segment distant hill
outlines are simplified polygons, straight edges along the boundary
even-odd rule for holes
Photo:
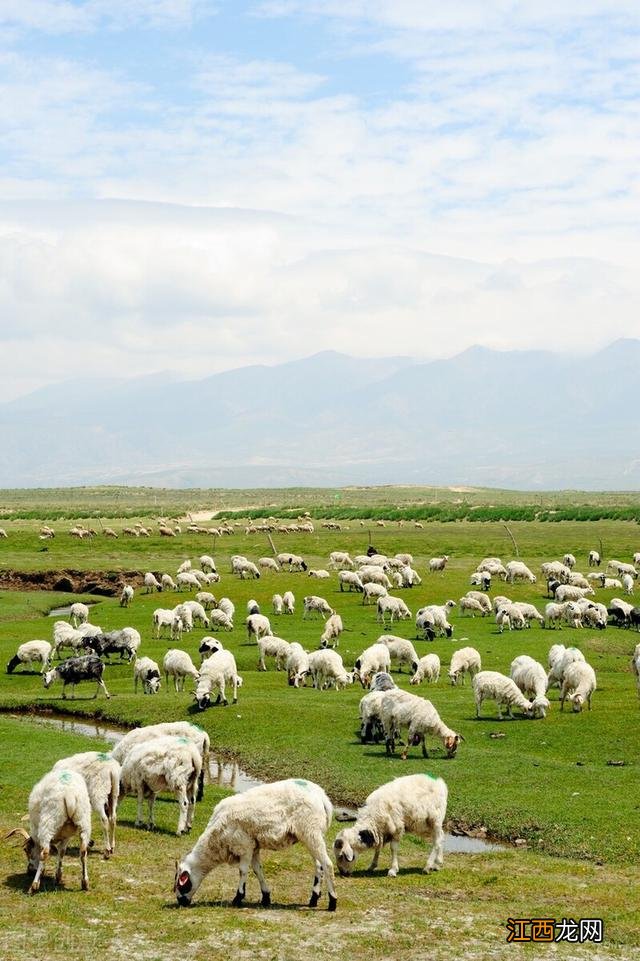
[[[575,488],[604,490],[640,488],[640,433],[635,408],[640,362],[640,340],[621,340],[592,355],[571,357],[540,351],[499,352],[476,346],[448,360],[417,364],[406,357],[364,360],[329,351],[281,365],[238,368],[195,381],[179,381],[170,373],[134,379],[79,380],[42,389],[0,406],[0,486],[55,486],[76,484],[121,483],[187,487],[200,486],[254,487],[408,483],[421,484],[463,484],[531,489]]]

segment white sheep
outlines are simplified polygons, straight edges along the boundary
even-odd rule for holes
[[[571,574],[571,569],[566,565],[559,561],[544,562],[541,566],[541,572],[547,581],[554,579],[562,583],[569,583]]]
[[[269,570],[274,572],[279,573],[281,569],[279,565],[275,559],[271,557],[262,557],[258,559],[258,566],[265,570]]]
[[[391,623],[395,620],[411,619],[412,615],[411,612],[405,603],[401,598],[388,595],[377,599],[377,613],[376,620],[386,625],[386,618],[389,614]]]
[[[28,862],[28,870],[36,873],[28,892],[32,895],[39,890],[45,866],[52,846],[57,850],[56,884],[60,884],[62,877],[62,862],[69,841],[75,834],[79,834],[79,849],[82,877],[82,890],[88,890],[88,849],[91,837],[91,803],[84,778],[77,771],[61,769],[47,773],[33,788],[29,797],[29,833],[20,828],[13,830],[8,836],[19,833],[25,840],[24,849]]]
[[[258,602],[255,599],[251,598],[246,602],[246,607],[247,615],[258,614],[260,613],[260,607]]]
[[[524,580],[530,583],[536,583],[537,578],[523,562],[511,560],[506,566],[507,576],[506,578],[508,582],[513,584],[517,580]]]
[[[203,555],[199,557],[199,562],[202,570],[210,573],[216,571],[216,566],[214,560],[211,556],[207,555]]]
[[[353,675],[345,670],[341,656],[335,651],[331,649],[321,649],[308,654],[309,672],[312,678],[314,688],[322,691],[332,686],[337,690],[340,690],[353,682]]]
[[[634,579],[632,575],[624,571],[621,576],[622,587],[627,595],[632,595],[634,592]]]
[[[568,568],[573,569],[576,564],[576,559],[574,555],[570,553],[566,553],[563,557],[563,562]]]
[[[41,673],[45,672],[49,666],[51,658],[52,645],[47,641],[43,640],[33,640],[24,643],[19,646],[15,654],[8,663],[6,669],[8,674],[11,674],[20,663],[25,664],[31,664],[37,662],[42,662]]]
[[[391,654],[387,645],[380,640],[364,650],[355,661],[354,670],[354,674],[360,681],[363,687],[368,686],[370,680],[373,675],[378,672],[390,672]]]
[[[548,684],[547,673],[542,665],[527,655],[520,655],[511,662],[510,675],[522,693],[532,698],[534,717],[544,717],[550,705],[546,695]]]
[[[385,735],[387,753],[392,754],[395,749],[395,740],[403,726],[408,727],[408,736],[402,752],[402,759],[406,760],[409,747],[421,745],[423,757],[428,757],[426,742],[427,735],[438,737],[442,742],[448,757],[455,757],[459,743],[465,739],[446,725],[442,720],[432,702],[408,692],[388,691],[382,701],[381,712]]]
[[[155,576],[152,572],[148,572],[144,574],[143,582],[146,589],[146,593],[151,593],[156,590],[161,592],[162,586]]]
[[[182,573],[190,571],[192,568],[192,564],[190,559],[185,559],[179,566],[177,570],[178,575]]]
[[[514,607],[521,613],[525,620],[527,626],[530,626],[531,621],[534,620],[544,627],[545,621],[544,617],[533,604],[525,602],[513,602],[512,607]]]
[[[169,590],[173,591],[177,591],[177,586],[172,577],[167,573],[163,573],[161,577],[161,587],[163,591]]]
[[[310,670],[309,665],[309,657],[307,653],[298,642],[292,642],[289,646],[289,651],[285,665],[285,669],[287,673],[289,685],[296,687],[304,686],[306,677]]]
[[[381,585],[388,590],[391,588],[391,581],[385,572],[379,567],[373,565],[360,568],[358,573],[361,583],[365,586],[370,583]]]
[[[88,648],[88,643],[85,634],[74,628],[67,621],[55,621],[53,629],[53,643],[51,653],[51,661],[56,656],[61,657],[60,652],[65,648],[70,648],[73,653],[77,654]]]
[[[289,590],[283,594],[283,603],[284,611],[285,615],[293,615],[295,612],[295,598],[293,592]]]
[[[428,605],[418,611],[417,618],[426,613],[430,614],[437,635],[451,637],[453,633],[453,628],[448,621],[448,615],[457,605],[454,600],[449,599],[442,605]]]
[[[218,605],[215,596],[211,592],[205,591],[201,591],[196,594],[195,601],[202,605],[205,610],[214,608]]]
[[[204,711],[210,704],[213,691],[218,689],[217,703],[221,702],[225,706],[229,705],[226,696],[226,684],[231,684],[233,688],[233,704],[237,703],[237,692],[242,683],[242,678],[238,675],[235,659],[232,653],[227,650],[221,650],[214,655],[205,659],[200,670],[200,675],[194,696],[199,709]]]
[[[545,605],[545,623],[548,628],[555,627],[557,624],[558,629],[562,629],[562,621],[569,618],[569,622],[574,626],[581,626],[580,609],[571,601],[562,604],[551,602]]]
[[[416,672],[419,658],[414,646],[411,641],[394,635],[384,634],[378,638],[377,643],[383,643],[388,649],[392,660],[396,660],[398,664],[398,670],[402,673],[402,665],[405,664],[415,673]]]
[[[426,680],[429,683],[437,683],[439,679],[441,667],[440,659],[436,653],[430,653],[419,659],[413,675],[410,680],[411,685],[417,685]]]
[[[350,592],[354,590],[358,592],[362,592],[364,586],[358,573],[350,570],[341,570],[338,575],[338,579],[340,591],[344,593],[345,585]]]
[[[362,604],[365,605],[374,599],[377,603],[378,598],[388,596],[388,591],[384,586],[373,582],[370,582],[362,586],[364,587],[362,591],[363,595]]]
[[[432,840],[432,847],[423,872],[439,870],[443,863],[444,821],[446,814],[448,791],[444,779],[421,773],[397,778],[379,787],[368,796],[364,805],[358,809],[355,824],[340,831],[334,842],[334,851],[338,868],[342,876],[352,874],[358,852],[373,848],[374,854],[369,870],[375,870],[383,846],[389,842],[391,851],[391,864],[388,877],[396,877],[399,871],[398,852],[400,842],[406,831]]]
[[[566,648],[562,645],[553,645],[549,652],[548,660],[550,669],[548,675],[548,688],[562,685],[566,671],[569,666],[577,661],[585,661],[584,654],[578,648],[572,647]]]
[[[327,579],[331,576],[329,572],[325,569],[310,569],[306,572],[308,577],[313,577],[317,579]]]
[[[272,611],[274,615],[282,615],[284,608],[283,597],[277,593],[272,596]]]
[[[596,689],[596,675],[592,667],[584,660],[578,660],[568,665],[564,672],[560,699],[561,711],[563,711],[565,699],[569,696],[574,712],[580,712],[585,701],[587,702],[590,711],[592,695]]]
[[[329,556],[329,566],[335,569],[345,567],[353,568],[355,565],[348,552],[342,551],[333,551]]]
[[[434,557],[429,560],[428,566],[430,573],[439,572],[444,572],[444,571],[449,560],[449,555],[444,555],[440,557]]]
[[[366,743],[371,740],[377,743],[384,734],[381,712],[382,700],[386,690],[371,690],[361,698],[359,705],[359,715],[361,723],[360,734],[362,743]],[[388,690],[396,688],[394,682]]]
[[[161,680],[159,667],[157,663],[148,657],[137,658],[134,664],[134,692],[137,693],[138,683],[141,682],[144,693],[149,695],[158,693],[161,685]]]
[[[125,734],[111,750],[112,757],[122,765],[131,752],[139,745],[153,739],[168,736],[187,738],[193,742],[199,751],[202,761],[202,770],[199,782],[198,796],[197,800],[201,800],[203,793],[204,775],[209,767],[210,743],[209,734],[197,725],[186,721],[176,721],[174,722],[164,722],[134,729]]]
[[[571,585],[578,587],[586,588],[591,586],[590,581],[582,573],[578,572],[572,571],[568,583]]]
[[[594,550],[589,550],[588,561],[589,567],[599,567],[601,562],[601,558],[599,552]]]
[[[202,758],[197,746],[187,737],[166,735],[138,744],[128,753],[121,767],[121,793],[137,796],[137,808],[136,827],[143,826],[143,802],[146,797],[148,805],[148,827],[151,831],[154,826],[154,807],[157,794],[164,791],[173,793],[179,805],[179,816],[176,834],[180,835],[191,828],[202,766]]]
[[[258,670],[267,671],[265,657],[274,657],[277,671],[282,670],[290,652],[290,643],[281,638],[271,635],[266,635],[257,639],[259,653]]]
[[[339,645],[339,638],[344,629],[341,616],[334,612],[326,621],[324,630],[320,638],[320,642],[322,647],[330,646],[335,647]]]
[[[80,753],[58,760],[53,767],[52,772],[67,770],[75,772],[82,776],[85,782],[91,806],[98,816],[102,826],[104,843],[103,856],[106,861],[115,851],[115,838],[120,781],[120,765],[110,754],[94,751]]]
[[[303,620],[313,614],[319,614],[325,620],[326,616],[334,613],[332,608],[324,598],[314,595],[304,596],[303,605]]]
[[[164,630],[168,628],[173,634],[173,629],[174,621],[180,620],[180,633],[182,629],[182,623],[179,616],[175,615],[174,610],[158,608],[154,610],[152,617],[155,637],[159,638]]]
[[[480,718],[480,709],[484,700],[493,700],[497,701],[498,719],[502,721],[502,707],[506,704],[508,716],[513,719],[512,708],[517,707],[528,717],[533,717],[533,704],[525,697],[512,679],[498,672],[492,671],[479,671],[472,680],[476,710],[476,716]]]
[[[247,630],[247,635],[249,642],[253,639],[257,640],[261,637],[272,634],[272,631],[269,619],[264,615],[256,613],[250,615],[245,619],[245,623]]]
[[[562,604],[568,601],[577,601],[584,597],[594,595],[594,591],[592,587],[582,588],[567,584],[558,587],[554,594],[556,602]]]
[[[631,662],[632,673],[635,675],[638,695],[640,696],[640,643],[635,647]]]
[[[331,803],[321,787],[304,779],[292,779],[259,786],[224,799],[216,805],[207,826],[194,847],[176,868],[175,890],[178,904],[188,906],[206,875],[217,865],[231,863],[239,865],[239,881],[233,904],[240,907],[246,896],[246,885],[249,868],[253,870],[260,884],[263,907],[271,903],[270,890],[266,882],[260,859],[261,850],[280,850],[298,841],[308,850],[314,862],[314,882],[309,906],[317,906],[321,891],[322,879],[325,874],[329,895],[329,911],[335,910],[337,902],[334,884],[333,867],[326,848],[325,835],[331,823],[333,811]]]
[[[479,652],[472,647],[468,646],[457,650],[452,654],[448,675],[450,680],[453,685],[457,685],[459,679],[464,686],[465,680],[465,675],[468,674],[472,679],[481,669],[481,658]]]
[[[209,627],[214,630],[218,629],[218,630],[222,629],[230,631],[233,630],[233,623],[230,617],[226,611],[222,609],[222,600],[219,604],[218,609],[210,611],[209,616]]]
[[[181,591],[183,587],[198,591],[201,587],[200,580],[190,570],[177,574],[176,579],[177,590]]]
[[[175,692],[184,691],[185,679],[190,676],[197,684],[200,674],[193,663],[190,656],[186,651],[179,649],[169,649],[164,656],[163,661],[163,670],[165,677],[165,681],[168,690],[169,682],[169,677],[173,677]]]
[[[120,606],[127,609],[133,599],[134,595],[134,589],[130,584],[125,584],[123,587],[120,598]]]
[[[484,616],[486,613],[484,606],[475,597],[464,596],[459,599],[459,608],[461,615],[468,611],[473,618],[477,612],[480,616]]]
[[[76,627],[87,622],[89,617],[89,610],[88,606],[80,602],[74,602],[70,608],[70,620],[74,627]]]
[[[178,604],[173,611],[174,615],[180,618],[182,622],[182,629],[186,632],[192,631],[193,627],[193,615],[190,607],[185,604]]]
[[[480,605],[485,614],[490,614],[492,611],[492,603],[490,598],[487,594],[480,591],[470,590],[466,593],[466,597],[475,599]]]
[[[490,589],[491,585],[491,574],[487,571],[475,571],[470,576],[470,585],[480,586],[485,591]]]
[[[199,622],[204,627],[208,628],[210,623],[208,617],[202,604],[196,600],[189,600],[182,603],[180,606],[182,610],[187,609],[191,612],[192,621],[195,620]]]

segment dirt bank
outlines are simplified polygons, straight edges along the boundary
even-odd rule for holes
[[[103,596],[118,596],[126,582],[134,586],[142,586],[142,577],[138,571],[107,571],[63,569],[57,570],[26,572],[0,568],[0,589],[11,590],[49,590],[69,593],[88,594]]]

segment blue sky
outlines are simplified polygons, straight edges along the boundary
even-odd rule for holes
[[[590,349],[618,336],[640,336],[637,268],[640,119],[640,8],[627,0],[450,0],[267,0],[243,2],[196,0],[0,0],[0,351],[9,361],[0,400],[74,374],[80,358],[85,373],[138,375],[170,368],[191,377],[250,362],[273,363],[328,347],[368,355],[414,353],[424,358],[451,354],[475,342],[498,348]]]

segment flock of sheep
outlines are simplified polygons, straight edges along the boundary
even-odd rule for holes
[[[138,798],[138,821],[153,826],[155,797],[163,790],[174,794],[179,806],[178,834],[189,832],[208,768],[209,738],[199,727],[182,720],[137,729],[124,736],[110,755],[88,752],[59,760],[32,790],[29,800],[29,833],[21,829],[30,869],[36,873],[29,891],[37,891],[52,847],[57,851],[56,882],[60,881],[64,852],[71,837],[79,834],[83,890],[88,887],[87,860],[92,810],[98,814],[103,828],[105,858],[114,852],[118,797],[126,793]],[[398,687],[391,674],[392,665],[410,670],[410,686],[439,683],[441,660],[434,652],[420,657],[412,641],[386,632],[360,653],[348,670],[336,648],[344,629],[342,618],[323,597],[311,593],[302,600],[302,619],[321,617],[325,625],[315,652],[273,634],[271,620],[251,598],[244,621],[248,639],[256,642],[260,672],[271,658],[294,690],[310,682],[319,692],[360,683],[366,691],[359,704],[362,742],[384,740],[386,752],[393,753],[404,730],[403,759],[411,747],[420,747],[427,758],[427,737],[437,738],[448,757],[454,757],[464,737],[445,723],[430,700]],[[202,836],[176,869],[175,892],[179,905],[189,904],[206,874],[219,863],[237,863],[240,875],[233,905],[244,901],[249,868],[260,882],[263,906],[271,902],[260,860],[260,850],[281,848],[300,840],[315,863],[310,905],[316,906],[325,880],[331,911],[337,906],[333,869],[324,838],[332,820],[332,804],[322,788],[304,778],[265,784],[218,803]],[[133,688],[151,696],[172,680],[177,693],[191,680],[197,707],[204,711],[215,698],[226,706],[229,687],[235,704],[242,681],[233,655],[216,636],[205,635],[199,645],[200,664],[197,668],[188,652],[172,646],[160,665],[148,656],[139,656],[141,634],[131,626],[109,632],[89,623],[89,608],[78,602],[70,609],[70,622],[56,621],[52,641],[34,640],[21,645],[6,667],[9,674],[20,664],[41,663],[45,688],[59,678],[65,686],[92,680],[109,697],[103,677],[107,657],[114,654],[133,664]],[[537,580],[523,562],[484,558],[470,576],[471,588],[462,599],[420,607],[415,614],[416,639],[453,638],[452,612],[457,606],[461,616],[494,616],[498,631],[527,629],[536,622],[543,627],[639,627],[640,609],[617,597],[607,607],[593,599],[596,587],[619,587],[632,595],[640,556],[631,564],[611,560],[607,567],[618,579],[595,571],[587,577],[575,572],[576,559],[570,554],[541,566],[551,600],[542,613],[534,605],[487,593],[495,577],[511,585]],[[442,864],[447,788],[443,779],[420,774],[397,778],[373,791],[357,814],[355,825],[339,831],[333,847],[339,873],[350,874],[359,851],[372,849],[374,869],[383,845],[391,845],[391,878],[398,873],[398,843],[406,831],[434,841],[424,870],[437,870]],[[561,710],[568,699],[576,713],[591,703],[596,687],[596,674],[578,648],[555,644],[550,648],[547,668],[525,653],[513,658],[508,675],[482,669],[480,653],[470,645],[454,649],[447,676],[453,686],[470,677],[477,717],[485,700],[495,700],[499,717],[516,709],[528,718],[544,718],[550,707],[548,688],[559,685]],[[326,569],[309,569],[303,558],[291,553],[251,561],[240,554],[231,557],[231,574],[258,580],[262,571],[299,571],[319,581],[329,581],[336,571],[339,592],[359,592],[364,606],[375,602],[378,624],[414,618],[403,598],[388,593],[422,584],[409,553],[388,557],[372,550],[352,559],[346,551],[332,551]],[[146,573],[142,581],[146,592],[194,590],[196,599],[153,611],[153,634],[178,642],[194,628],[234,631],[235,604],[228,598],[217,598],[208,588],[221,581],[213,557],[202,555],[198,570],[185,560],[174,575]],[[270,614],[285,625],[296,610],[296,596],[289,590],[273,595]],[[430,559],[429,573],[445,573],[448,556]],[[631,659],[640,695],[640,643]],[[134,587],[125,585],[120,602],[126,608],[134,601]],[[68,648],[75,655],[53,667],[53,660]],[[600,556],[592,550],[588,565],[600,568]]]

